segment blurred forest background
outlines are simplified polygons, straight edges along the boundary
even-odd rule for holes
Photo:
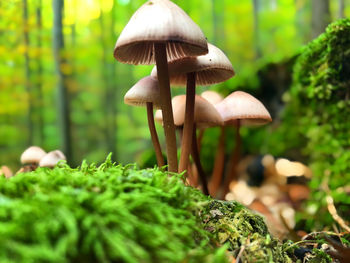
[[[118,36],[132,15],[145,1],[138,0],[1,0],[0,5],[0,163],[18,168],[20,153],[29,145],[39,145],[47,151],[58,148],[64,151],[70,164],[77,165],[84,159],[95,162],[103,161],[109,152],[113,152],[113,159],[124,164],[137,161],[141,162],[147,152],[152,152],[145,109],[126,106],[123,102],[124,94],[136,81],[150,73],[152,66],[134,66],[121,64],[113,58],[113,49]],[[246,151],[253,153],[266,153],[271,151],[265,129],[272,130],[278,123],[278,117],[283,104],[281,99],[290,82],[291,62],[302,46],[321,33],[328,23],[350,15],[350,0],[173,0],[199,25],[210,42],[222,49],[231,61],[237,75],[228,82],[216,86],[199,88],[198,93],[207,89],[217,90],[226,95],[237,89],[251,92],[264,102],[275,120],[273,124],[253,131],[242,129]],[[214,130],[211,135],[204,138],[204,145],[217,144],[208,140],[219,133]],[[275,148],[275,154],[283,151],[283,138]],[[183,93],[184,89],[172,89],[173,95]],[[160,138],[164,142],[162,128],[158,127]],[[212,148],[208,148],[207,153],[213,152]],[[207,155],[204,148],[202,154]]]

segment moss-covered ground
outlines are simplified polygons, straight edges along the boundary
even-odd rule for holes
[[[33,172],[20,174],[8,179],[0,176],[0,262],[118,262],[229,262],[230,258],[239,258],[245,262],[292,262],[294,246],[289,243],[282,243],[270,236],[262,217],[252,212],[236,202],[223,202],[209,198],[196,189],[185,185],[180,175],[168,175],[157,169],[137,170],[134,165],[126,166],[114,165],[108,157],[106,162],[99,166],[83,163],[81,167],[74,169],[62,164],[54,169],[40,168]]]

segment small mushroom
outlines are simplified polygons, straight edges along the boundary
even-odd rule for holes
[[[124,97],[125,104],[136,106],[146,106],[147,110],[148,125],[150,132],[153,145],[156,155],[157,163],[159,167],[164,167],[164,161],[159,141],[157,133],[154,122],[153,107],[160,108],[160,97],[158,81],[157,79],[150,76],[147,77],[143,78],[139,81],[128,91]]]
[[[38,166],[40,161],[46,154],[46,152],[41,148],[37,146],[32,146],[28,148],[21,154],[20,160],[23,166],[18,172],[27,172],[35,170]]]
[[[212,104],[211,104],[199,95],[195,95],[194,114],[194,123],[192,135],[191,150],[191,154],[195,163],[200,177],[202,182],[204,194],[208,195],[209,193],[207,186],[207,181],[205,173],[203,169],[200,161],[197,142],[196,127],[203,128],[211,127],[216,126],[223,125],[223,121],[220,115]],[[172,106],[174,114],[174,120],[175,126],[179,128],[184,126],[185,120],[185,115],[186,95],[175,96],[172,100]],[[156,114],[156,120],[161,122],[161,116]]]
[[[64,154],[59,150],[55,150],[46,154],[40,161],[39,166],[42,167],[46,167],[53,168],[58,162],[62,160],[66,160],[66,158]]]
[[[9,178],[13,176],[13,174],[10,168],[6,166],[2,166],[0,170],[0,176],[3,175],[6,177],[4,178]]]
[[[228,191],[230,182],[235,179],[236,173],[236,168],[240,158],[240,144],[241,146],[240,129],[241,125],[260,125],[265,124],[272,121],[271,117],[269,113],[263,104],[257,99],[251,95],[245,92],[241,91],[235,91],[228,96],[222,101],[215,105],[216,108],[222,117],[224,121],[225,125],[231,125],[236,127],[236,143],[230,158],[230,162],[231,168],[228,169],[228,174],[225,181],[224,185],[225,189],[224,189],[222,197],[224,197]]]

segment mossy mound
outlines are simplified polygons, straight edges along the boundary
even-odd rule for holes
[[[238,256],[245,262],[292,262],[284,250],[285,245],[270,236],[263,219],[236,202],[224,202],[211,199],[196,189],[184,185],[180,175],[169,176],[158,169],[137,170],[134,165],[125,167],[113,164],[108,158],[101,166],[83,164],[80,168],[73,169],[63,164],[53,170],[42,168],[30,173],[20,174],[9,179],[0,176],[0,262],[36,262],[145,262],[229,262],[229,255]]]
[[[99,167],[84,164],[78,169],[72,169],[67,166],[58,167],[52,170],[40,169],[30,173],[20,174],[8,180],[3,177],[0,178],[0,262],[145,262],[226,262],[225,248],[218,249],[212,245],[211,236],[207,231],[203,230],[196,215],[201,203],[208,200],[199,191],[184,186],[179,176],[169,177],[157,169],[151,170],[137,170],[132,166],[127,167],[115,166],[108,160]]]
[[[328,26],[325,33],[321,35],[304,47],[296,62],[294,69],[292,89],[284,96],[287,102],[281,126],[274,136],[270,136],[270,148],[275,149],[277,144],[281,150],[279,154],[288,152],[292,149],[298,149],[309,163],[314,173],[310,186],[313,194],[307,205],[307,213],[301,217],[305,218],[305,223],[300,227],[307,231],[322,230],[327,226],[330,230],[334,221],[327,209],[325,185],[329,186],[330,191],[340,216],[349,221],[350,196],[342,187],[349,185],[350,157],[350,142],[349,138],[350,122],[350,19],[342,19]]]
[[[220,244],[226,244],[232,252],[235,258],[239,257],[242,262],[282,262],[287,263],[292,261],[289,255],[284,250],[284,245],[279,241],[271,236],[268,231],[267,227],[262,217],[253,213],[240,204],[234,201],[228,202],[213,200],[209,202],[209,203],[201,213],[201,214],[205,229],[214,234],[214,235]]]

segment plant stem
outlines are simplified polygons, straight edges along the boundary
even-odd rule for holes
[[[164,161],[160,145],[157,133],[155,126],[154,120],[153,109],[153,103],[149,102],[146,103],[147,111],[148,124],[151,136],[152,141],[156,156],[158,167],[160,168],[164,166]]]
[[[210,192],[213,197],[215,197],[222,181],[224,167],[225,153],[225,127],[221,125],[220,130],[220,134],[218,146],[215,159],[213,171],[211,180],[209,184],[209,186]]]
[[[192,156],[197,168],[199,176],[201,179],[203,188],[203,192],[205,195],[209,195],[209,191],[208,190],[206,176],[200,161],[200,159],[197,142],[196,130],[196,126],[194,123],[192,142]]]
[[[179,171],[180,173],[186,170],[188,166],[191,147],[191,144],[194,122],[195,95],[195,87],[196,73],[192,72],[187,74],[187,82],[186,95],[185,118],[182,140],[181,149],[181,154],[179,166]]]
[[[174,122],[171,101],[171,95],[169,78],[168,69],[166,49],[166,43],[155,43],[154,46],[156,63],[158,75],[158,78],[160,89],[161,106],[163,118],[163,124],[166,142],[166,147],[168,163],[168,172],[176,172],[178,171],[176,139]]]
[[[240,132],[240,128],[241,124],[239,119],[237,120],[236,131],[235,142],[235,146],[231,155],[230,159],[230,163],[227,176],[224,185],[224,190],[221,197],[223,200],[229,191],[229,186],[231,182],[232,181],[237,179],[237,168],[239,161],[240,157],[241,143]]]

